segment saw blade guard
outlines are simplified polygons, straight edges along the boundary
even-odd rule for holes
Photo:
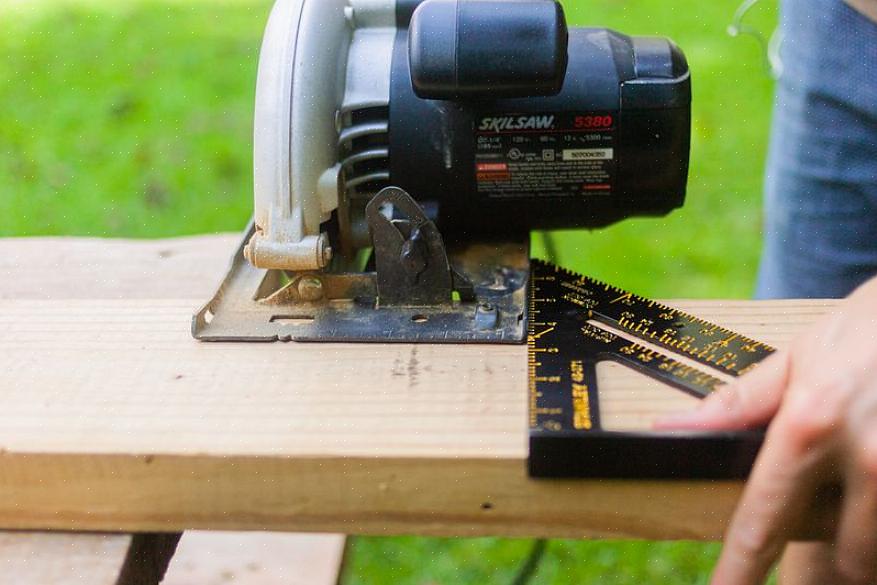
[[[256,267],[292,270],[311,270],[325,268],[332,255],[328,234],[321,231],[321,224],[329,220],[338,203],[336,150],[337,136],[335,121],[344,93],[344,74],[352,30],[345,15],[347,4],[346,0],[277,0],[271,12],[261,48],[257,80],[254,128],[254,183],[256,232],[245,249],[245,255]]]
[[[255,234],[244,253],[255,267],[296,272],[322,270],[332,261],[331,271],[357,270],[356,251],[371,248],[365,209],[371,199],[385,187],[396,186],[412,195],[449,242],[515,238],[536,229],[594,228],[637,216],[662,216],[682,205],[685,197],[690,139],[690,75],[683,53],[668,39],[627,36],[608,29],[567,28],[558,3],[539,0],[277,0],[269,20],[260,57],[255,111]]]

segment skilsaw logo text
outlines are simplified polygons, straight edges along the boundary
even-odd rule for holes
[[[500,132],[526,130],[546,130],[555,128],[555,115],[534,115],[532,116],[509,116],[487,117],[481,119],[478,130],[482,132]]]

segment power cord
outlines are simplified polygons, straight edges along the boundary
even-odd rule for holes
[[[551,232],[543,231],[541,234],[543,246],[546,258],[549,262],[556,264],[557,262],[558,251]]]
[[[511,582],[511,585],[526,585],[536,572],[543,557],[548,543],[547,539],[537,539],[533,541],[533,545],[528,555],[519,569],[517,574]]]
[[[746,16],[760,0],[742,0],[734,13],[731,24],[727,28],[728,35],[734,38],[747,35],[755,39],[761,47],[764,61],[764,66],[769,75],[774,79],[779,79],[783,71],[783,64],[779,53],[783,35],[778,26],[768,39],[756,28],[744,22]]]

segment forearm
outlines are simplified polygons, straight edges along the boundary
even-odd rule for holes
[[[877,0],[844,0],[847,4],[876,23],[877,23]]]

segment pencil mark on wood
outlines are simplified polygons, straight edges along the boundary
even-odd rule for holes
[[[409,383],[409,390],[414,388],[418,385],[420,370],[419,372],[420,363],[417,356],[418,352],[418,348],[416,345],[412,345],[407,368]]]

